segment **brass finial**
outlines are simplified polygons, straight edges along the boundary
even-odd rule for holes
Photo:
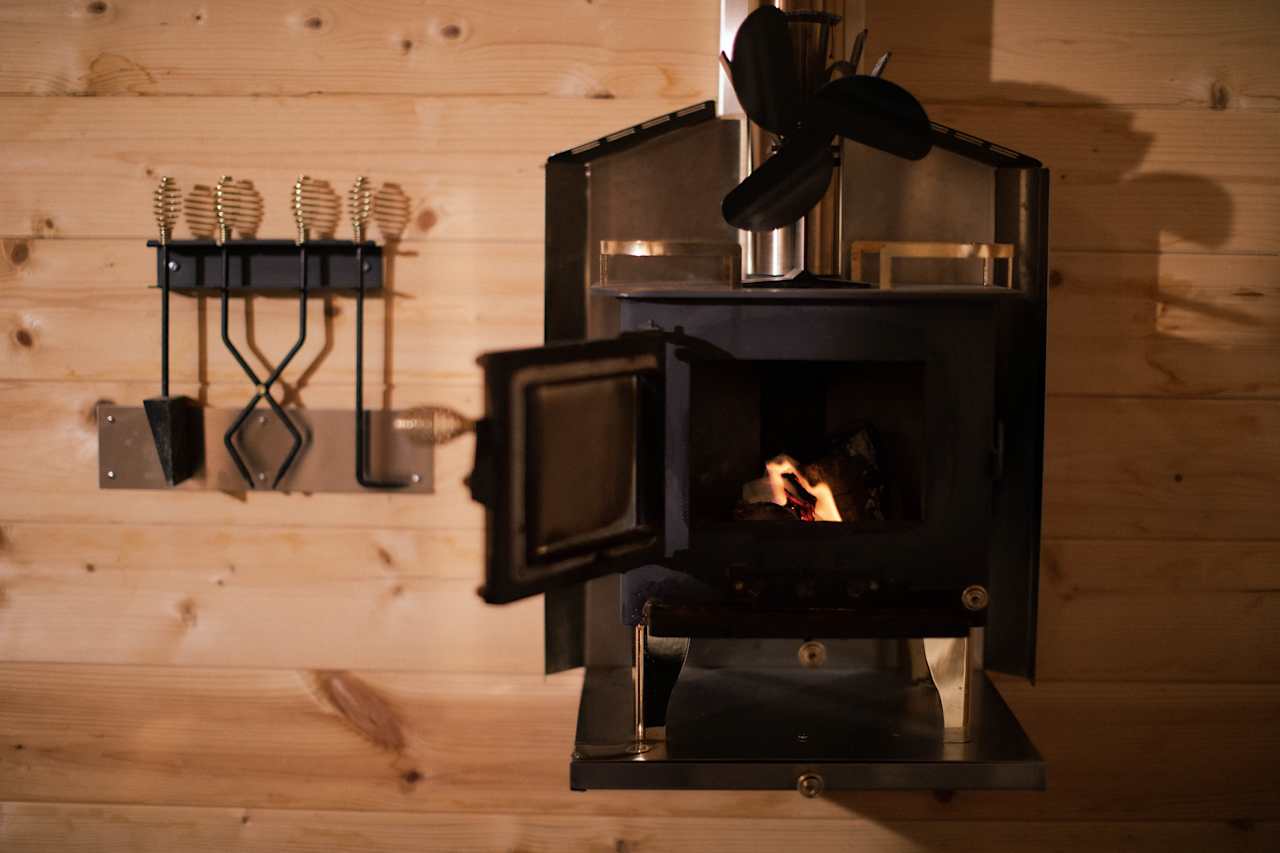
[[[366,226],[371,216],[373,208],[373,191],[367,179],[363,176],[358,176],[348,194],[348,207],[354,235],[353,239],[357,243],[364,242]]]
[[[154,193],[153,210],[159,233],[159,242],[164,246],[173,235],[173,230],[178,220],[182,210],[182,199],[180,190],[175,180],[168,176],[162,176]]]
[[[340,213],[340,201],[327,181],[314,179],[306,175],[300,175],[294,183],[291,200],[293,214],[297,229],[296,242],[300,245],[313,237],[318,238],[332,237],[335,231]]]
[[[448,443],[475,429],[474,420],[451,408],[438,405],[424,405],[409,410],[397,416],[393,422],[393,429],[407,432],[411,441],[418,444],[436,446]]]
[[[219,178],[214,190],[214,207],[218,228],[216,240],[220,245],[235,235],[245,238],[254,236],[261,222],[263,211],[261,197],[250,180],[235,181],[230,175],[224,175]]]

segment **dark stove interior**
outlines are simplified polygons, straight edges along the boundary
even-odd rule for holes
[[[784,456],[796,461],[803,485],[825,484],[831,491],[843,526],[856,525],[871,530],[906,526],[926,518],[922,497],[926,460],[925,364],[911,361],[734,361],[699,362],[691,367],[690,437],[691,527],[698,528],[734,524],[787,523],[787,512],[773,513],[744,496],[744,486],[766,477],[766,463]],[[862,442],[850,465],[848,446]]]

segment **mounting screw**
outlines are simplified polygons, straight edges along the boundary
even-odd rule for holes
[[[260,425],[265,425],[267,422],[267,417],[264,415],[259,415],[256,422]]]
[[[410,478],[412,483],[417,484],[421,482],[422,478],[420,474],[414,473]]]
[[[825,664],[827,657],[827,650],[823,643],[816,641],[807,641],[800,646],[797,653],[800,664],[806,668],[819,668]]]
[[[266,481],[266,472],[258,472],[257,477],[258,481]]]
[[[105,473],[108,479],[115,479],[116,475],[115,470],[109,470]]]
[[[971,585],[962,592],[962,602],[966,609],[973,611],[979,611],[984,609],[988,606],[989,600],[989,596],[987,590],[983,587],[979,585]]]
[[[113,415],[107,415],[106,418],[106,423],[111,424],[115,422],[115,419]]]
[[[362,264],[362,270],[367,273],[372,271],[372,264],[368,261],[364,261]]]
[[[178,261],[174,260],[170,260],[167,264],[168,270],[171,272],[176,272],[180,269],[180,265]]]
[[[796,740],[801,743],[804,743],[808,741],[808,737],[807,733],[798,733],[796,736]]]
[[[822,775],[814,773],[806,773],[797,778],[797,790],[803,796],[807,798],[816,798],[823,792],[825,785]]]

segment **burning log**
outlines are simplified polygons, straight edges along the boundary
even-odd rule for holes
[[[833,442],[829,453],[803,466],[787,455],[777,456],[766,463],[766,476],[744,484],[742,500],[735,509],[736,520],[783,520],[847,522],[884,520],[884,482],[879,468],[873,435],[870,426],[864,426]]]

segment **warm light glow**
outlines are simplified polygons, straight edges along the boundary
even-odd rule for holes
[[[788,474],[793,475],[803,489],[815,498],[814,517],[815,521],[840,522],[842,518],[836,506],[833,493],[828,485],[822,482],[810,483],[799,471],[794,459],[785,455],[780,455],[766,463],[766,469],[772,495],[772,502],[781,506],[787,506],[787,481],[783,478]]]

